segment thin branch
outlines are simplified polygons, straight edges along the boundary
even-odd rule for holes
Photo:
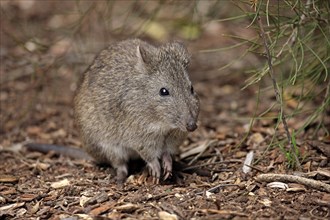
[[[301,170],[301,166],[298,158],[295,152],[295,147],[292,141],[291,135],[286,121],[286,117],[283,110],[284,106],[283,107],[282,99],[281,95],[279,91],[278,85],[274,76],[274,72],[272,64],[272,57],[270,51],[265,34],[265,33],[260,15],[257,15],[257,19],[260,30],[260,34],[263,41],[263,44],[265,48],[269,70],[269,74],[271,78],[276,98],[276,99],[280,105],[281,111],[281,120],[283,124],[285,130],[289,145],[290,145],[296,164],[298,170]]]
[[[284,44],[281,49],[276,56],[278,58],[282,53],[285,47],[287,46],[291,47],[296,41],[296,40],[298,33],[298,29],[302,24],[306,18],[306,15],[303,13],[300,17],[299,23],[298,24],[293,30],[291,34],[287,40]],[[305,9],[307,10],[309,9],[311,4],[311,0],[307,0]]]
[[[283,174],[262,174],[258,176],[257,175],[256,180],[259,182],[272,182],[276,181],[287,182],[292,182],[305,185],[306,186],[322,191],[329,192],[330,194],[330,185],[323,182],[298,176]]]

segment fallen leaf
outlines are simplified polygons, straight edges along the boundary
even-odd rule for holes
[[[13,183],[18,182],[19,179],[17,179],[19,178],[11,175],[0,175],[0,182],[5,183]]]
[[[39,210],[36,214],[38,216],[40,216],[44,214],[49,212],[50,208],[49,206],[44,206],[43,208]]]
[[[4,197],[0,196],[0,203],[6,203],[6,199]]]
[[[90,214],[96,216],[101,214],[107,211],[113,207],[114,203],[107,203],[105,204],[100,206],[90,211]]]
[[[135,204],[129,203],[119,206],[117,206],[114,208],[118,211],[119,211],[127,213],[131,213],[135,211],[135,210],[139,208],[139,206]]]
[[[306,192],[307,190],[303,185],[294,183],[290,183],[289,186],[290,187],[285,190],[288,192]]]
[[[252,151],[250,151],[246,156],[243,167],[242,170],[243,168],[243,173],[245,173],[245,174],[250,172],[251,171],[251,167],[250,167],[252,163],[254,156],[254,152]]]
[[[94,197],[89,197],[83,196],[80,201],[80,205],[86,206],[88,205],[99,204],[104,202],[108,200],[109,198],[108,194],[104,192],[102,192],[98,194],[93,196]],[[87,201],[84,200],[87,198]]]
[[[21,208],[17,210],[15,210],[15,217],[21,217],[28,212],[27,211],[25,208]]]
[[[7,195],[16,194],[17,192],[15,188],[10,188],[10,189],[3,191],[1,191],[1,195]]]
[[[317,171],[313,171],[305,174],[304,176],[306,176],[310,178],[314,178],[319,176],[325,178],[330,178],[330,171],[326,169],[318,168]]]
[[[42,132],[42,131],[41,127],[35,126],[29,126],[28,128],[27,126],[26,132],[30,135],[36,135]]]
[[[35,165],[36,168],[40,170],[47,170],[50,166],[50,164],[44,163],[37,161],[37,163]]]
[[[56,182],[52,183],[51,186],[51,187],[56,189],[61,188],[63,188],[69,185],[70,185],[70,181],[67,179],[63,179],[63,180]]]
[[[15,209],[23,206],[24,204],[25,206],[25,202],[20,202],[22,203],[15,203],[7,205],[0,207],[0,211],[5,211],[9,209]]]
[[[79,217],[79,219],[88,220],[93,220],[93,217],[90,216],[86,214],[77,214],[75,215]]]
[[[35,194],[23,194],[20,196],[20,200],[25,201],[31,201],[37,197],[39,195]]]
[[[63,138],[67,136],[67,132],[63,129],[62,128],[58,130],[53,132],[50,134],[52,138],[56,139],[57,138]]]
[[[309,142],[309,145],[317,149],[322,152],[325,156],[330,157],[330,146],[329,142],[328,145],[326,142],[324,143],[320,141],[314,141],[316,140]]]
[[[112,219],[123,219],[123,215],[126,215],[121,213],[115,212],[110,212],[112,213],[108,213],[106,216],[107,218],[111,220]]]
[[[216,198],[214,194],[214,193],[207,191],[206,190],[205,194],[208,199],[216,199]]]
[[[89,202],[90,197],[84,196],[84,195],[80,197],[79,203],[81,207],[85,207],[83,206],[85,205],[88,200]]]
[[[310,172],[312,164],[311,161],[306,162],[303,166],[303,169],[308,171],[309,172]]]
[[[178,220],[178,216],[174,214],[170,214],[170,213],[164,211],[160,211],[159,213],[158,211],[158,216],[160,220]]]
[[[30,211],[33,215],[34,214],[39,210],[40,206],[40,202],[39,201],[33,206],[32,207]]]
[[[324,193],[323,197],[322,198],[323,201],[326,201],[329,205],[330,203],[330,194]]]
[[[247,153],[244,151],[238,151],[237,153],[236,151],[233,157],[236,158],[241,158],[246,157]]]
[[[271,207],[272,203],[271,200],[270,200],[267,198],[266,198],[262,200],[259,200],[260,203],[267,207]]]
[[[252,134],[249,138],[247,142],[247,145],[253,145],[254,147],[260,145],[264,140],[264,138],[262,134],[260,133],[256,133]]]
[[[38,135],[41,139],[48,140],[52,138],[51,134],[45,133],[39,133]]]

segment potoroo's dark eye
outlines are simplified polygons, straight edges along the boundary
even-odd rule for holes
[[[169,95],[169,91],[165,88],[161,88],[160,91],[160,95],[163,96],[168,96]]]
[[[193,93],[194,95],[194,89],[192,85],[190,89],[192,95]]]

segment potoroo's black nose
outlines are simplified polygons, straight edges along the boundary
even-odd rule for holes
[[[186,129],[190,132],[191,132],[197,129],[197,124],[194,122],[188,122],[186,126]]]

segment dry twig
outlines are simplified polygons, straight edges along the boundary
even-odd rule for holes
[[[268,66],[269,68],[269,74],[271,78],[276,98],[280,105],[281,111],[281,120],[283,124],[285,130],[289,145],[290,145],[295,160],[296,166],[298,170],[301,170],[301,166],[298,158],[295,152],[295,148],[293,142],[292,144],[292,140],[290,132],[286,121],[286,117],[283,110],[283,104],[281,100],[282,100],[279,90],[277,82],[275,78],[274,73],[272,62],[272,58],[265,34],[265,33],[260,15],[258,13],[257,18],[258,23],[260,30],[260,35],[263,41],[263,44],[265,48]]]
[[[220,188],[231,186],[241,187],[241,185],[237,184],[220,184],[207,190],[207,192],[211,192],[214,193],[216,191]]]
[[[259,182],[270,182],[277,181],[288,182],[292,182],[305,185],[305,186],[313,188],[318,190],[323,191],[330,193],[330,185],[322,182],[298,176],[283,174],[262,174],[258,176],[257,175],[256,180]]]

